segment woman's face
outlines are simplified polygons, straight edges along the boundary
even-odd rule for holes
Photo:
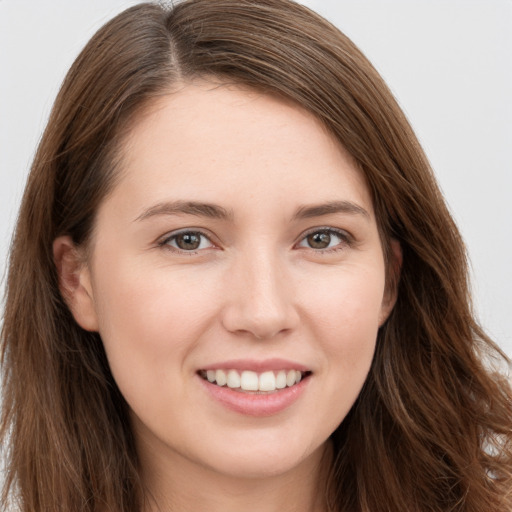
[[[125,146],[119,183],[99,208],[88,264],[81,269],[72,309],[81,326],[100,333],[115,380],[130,407],[134,431],[142,461],[162,468],[169,463],[208,469],[225,475],[261,476],[285,473],[318,456],[331,433],[341,423],[357,397],[370,368],[378,329],[388,315],[393,301],[386,299],[384,258],[368,188],[351,158],[315,118],[300,108],[276,98],[237,87],[200,82],[158,100],[132,129]]]

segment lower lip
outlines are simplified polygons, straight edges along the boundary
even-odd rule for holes
[[[263,417],[277,414],[289,407],[298,400],[305,390],[310,380],[311,376],[306,377],[299,383],[289,387],[273,392],[264,393],[260,394],[237,391],[225,386],[221,387],[211,383],[198,376],[210,396],[227,408],[240,414],[257,417]]]

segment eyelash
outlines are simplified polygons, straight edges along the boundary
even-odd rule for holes
[[[312,229],[301,235],[300,241],[293,246],[311,250],[318,254],[322,254],[336,252],[353,245],[353,237],[346,232],[342,230],[330,227],[321,227]],[[203,249],[215,248],[215,244],[211,241],[211,237],[200,230],[186,229],[171,234],[158,242],[158,246],[174,252],[186,255],[194,255]],[[304,245],[301,245],[309,236],[319,234],[331,236],[336,236],[340,241],[334,247],[316,248]],[[181,235],[194,235],[202,239],[206,239],[211,246],[200,248],[204,241],[200,240],[198,249],[186,250],[176,246],[170,245]]]

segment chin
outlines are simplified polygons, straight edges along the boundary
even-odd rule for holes
[[[280,443],[279,448],[274,444],[263,445],[255,442],[250,446],[240,446],[233,443],[229,449],[223,450],[221,454],[215,454],[207,463],[211,470],[230,478],[253,479],[263,479],[286,474],[298,470],[305,462],[310,468],[311,460],[317,458],[319,462],[325,450],[327,442],[312,448],[301,443],[293,443],[290,438]]]

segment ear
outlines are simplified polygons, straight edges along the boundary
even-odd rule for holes
[[[396,302],[398,293],[398,287],[403,259],[402,249],[399,241],[395,239],[391,239],[390,244],[391,253],[386,274],[386,285],[379,318],[379,328],[383,325],[389,316]]]
[[[53,245],[53,254],[58,276],[59,289],[76,321],[83,329],[90,331],[98,331],[98,324],[91,284],[90,271],[88,267],[84,262],[79,251],[69,236],[61,236],[54,240]]]

